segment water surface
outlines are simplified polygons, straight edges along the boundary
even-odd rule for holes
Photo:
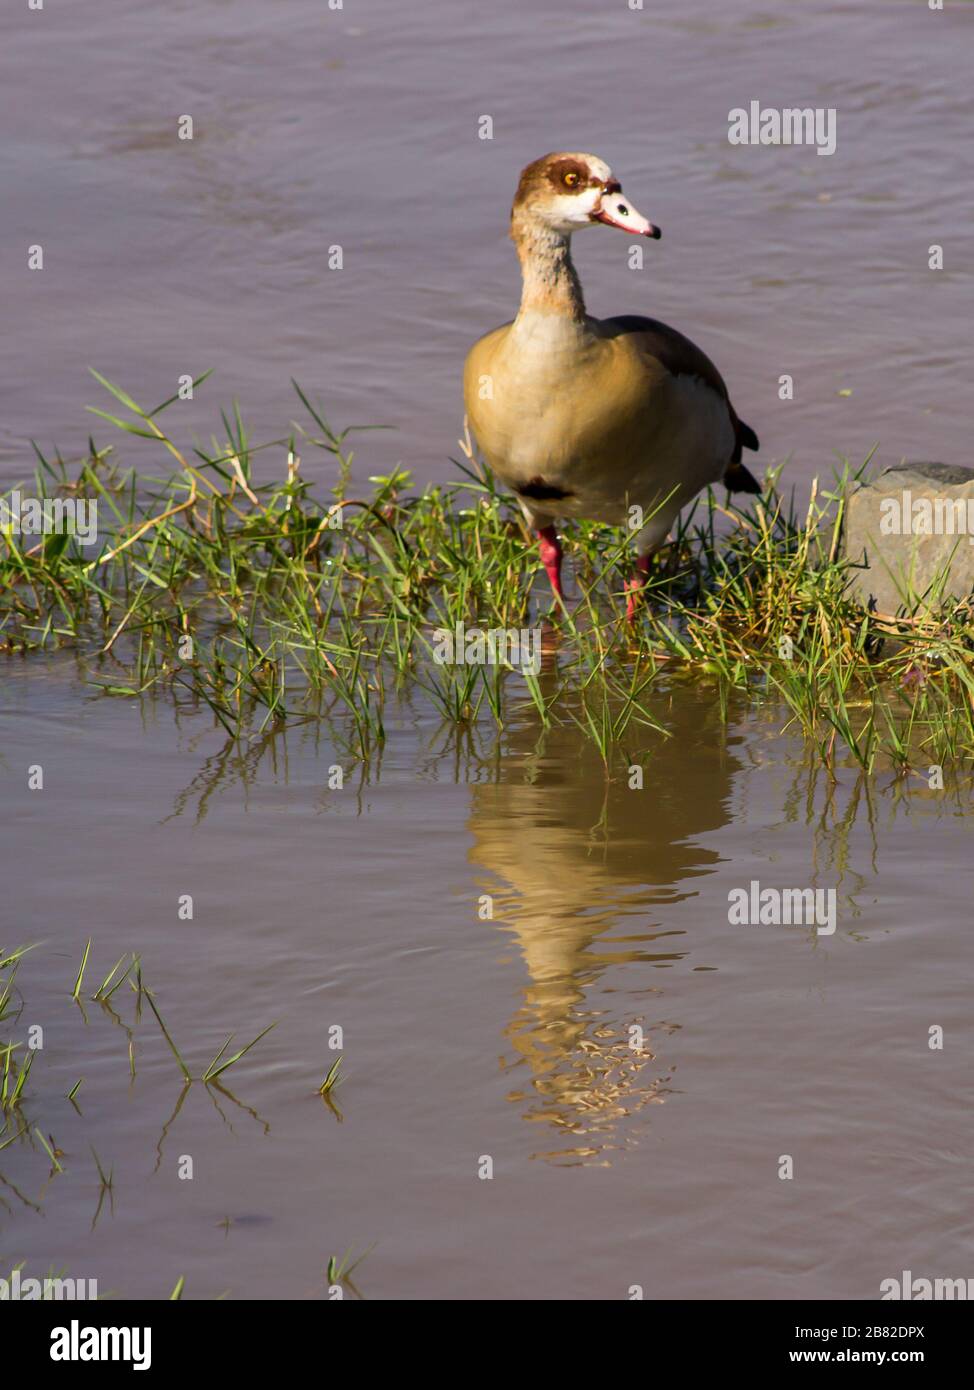
[[[391,722],[381,766],[352,765],[333,725],[305,724],[229,747],[206,713],[158,699],[109,700],[87,683],[112,671],[62,658],[4,662],[0,680],[4,944],[43,942],[20,967],[24,1028],[44,1027],[24,1112],[30,1135],[0,1152],[0,1257],[99,1281],[101,1290],[157,1299],[185,1275],[187,1297],[323,1298],[327,1258],[374,1244],[355,1281],[367,1298],[624,1298],[635,1284],[650,1298],[877,1298],[882,1278],[971,1274],[969,1060],[970,793],[818,771],[779,710],[722,712],[715,690],[672,682],[652,706],[670,737],[652,741],[643,790],[632,790],[570,726],[545,732],[523,707],[502,733],[457,737],[408,699]],[[974,215],[968,67],[974,5],[933,14],[916,2],[619,4],[354,0],[331,12],[319,0],[89,1],[0,17],[5,373],[0,478],[11,483],[34,467],[28,440],[70,456],[85,449],[93,364],[151,406],[171,394],[180,373],[218,370],[174,424],[205,439],[234,394],[258,439],[279,436],[296,411],[289,376],[320,396],[336,423],[379,422],[396,430],[363,437],[360,476],[403,462],[420,482],[445,478],[461,420],[459,365],[471,340],[512,313],[519,289],[505,222],[518,170],[546,149],[577,148],[604,155],[665,238],[631,271],[626,238],[594,230],[576,248],[592,312],[653,312],[689,333],[718,361],[741,414],[801,488],[839,452],[969,462],[970,229]],[[87,939],[92,988],[123,952],[137,952],[155,1001],[195,1076],[234,1030],[241,1043],[278,1024],[224,1079],[229,1094],[183,1082],[154,1018],[125,984],[108,1010],[69,997]],[[838,152],[729,147],[727,112],[750,101],[837,108]],[[837,890],[837,931],[729,925],[728,893],[750,883]],[[330,1110],[316,1093],[342,1027],[345,1082]],[[120,457],[158,472],[155,449],[127,441]],[[102,1202],[91,1146],[114,1175],[113,1202]],[[56,1143],[64,1171],[51,1177],[36,1127]],[[258,476],[283,472],[282,450],[258,456]],[[44,272],[26,271],[26,246],[43,243]],[[324,481],[332,464],[308,452],[304,472]],[[929,244],[945,246],[946,271],[927,270]],[[196,139],[176,141],[176,120],[189,113]],[[795,401],[778,400],[780,374],[794,375]],[[43,765],[44,791],[28,791],[27,768]],[[476,138],[481,115],[493,116],[493,141]]]
[[[76,682],[69,662],[7,668],[1,717],[5,942],[44,941],[17,976],[27,1003],[21,1024],[45,1027],[24,1113],[65,1151],[56,1177],[37,1143],[7,1147],[0,1163],[0,1252],[40,1273],[52,1266],[141,1298],[163,1297],[182,1274],[190,1297],[322,1298],[328,1256],[377,1243],[354,1281],[366,1298],[624,1298],[635,1283],[651,1298],[878,1298],[880,1281],[905,1269],[963,1276],[970,1265],[968,1056],[970,795],[816,773],[799,744],[781,735],[782,712],[733,712],[725,728],[712,692],[679,686],[652,705],[670,735],[649,750],[643,791],[612,780],[578,733],[541,730],[525,708],[501,736],[457,740],[418,706],[393,718],[382,764],[329,791],[331,768],[349,763],[318,723],[232,748],[205,715],[159,703],[107,699]],[[89,936],[92,990],[124,951],[136,951],[167,1026],[196,1076],[234,1030],[244,1043],[273,1020],[278,1026],[223,1079],[232,1096],[195,1084],[188,1090],[152,1016],[125,985],[106,1009],[72,1004],[70,991]],[[749,882],[837,889],[837,930],[729,925],[728,893]],[[345,1074],[333,1113],[314,1092],[332,1061],[329,1029],[342,1026]],[[114,1205],[95,1216],[100,1191],[89,1144],[115,1173]],[[45,790],[27,791],[25,768],[43,763]],[[178,898],[193,895],[193,921],[178,920]],[[81,1075],[80,1116],[64,1097]],[[777,1177],[781,1155],[793,1157],[794,1180]],[[933,1025],[946,1030],[942,1052],[927,1046]],[[631,1026],[643,1029],[644,1051],[629,1048]],[[193,1158],[194,1179],[179,1180],[181,1157]],[[493,920],[480,917],[482,894],[493,895]],[[493,1159],[493,1179],[477,1177],[483,1155]]]

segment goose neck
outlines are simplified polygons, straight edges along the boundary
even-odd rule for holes
[[[536,218],[523,217],[512,220],[511,234],[519,258],[522,274],[522,292],[519,316],[538,313],[563,317],[579,324],[585,323],[586,313],[581,283],[571,258],[570,237],[549,227]]]

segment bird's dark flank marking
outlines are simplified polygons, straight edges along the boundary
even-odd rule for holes
[[[518,486],[514,489],[518,496],[531,500],[562,500],[573,495],[570,491],[545,482],[543,478],[537,476]]]

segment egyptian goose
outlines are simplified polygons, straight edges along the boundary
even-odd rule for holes
[[[571,234],[596,222],[657,240],[661,233],[625,199],[607,163],[584,153],[551,153],[528,165],[522,172],[512,209],[510,233],[521,264],[523,287],[518,317],[481,338],[467,356],[464,375],[465,408],[483,454],[498,478],[515,492],[529,527],[538,534],[541,557],[557,600],[563,601],[561,578],[562,549],[554,526],[555,518],[585,518],[616,525],[637,523],[637,577],[630,586],[629,609],[648,572],[650,557],[663,543],[679,510],[707,485],[722,480],[731,491],[760,493],[760,486],[741,461],[742,448],[758,449],[757,436],[735,414],[722,377],[706,355],[682,334],[658,321],[630,315],[600,320],[588,316],[570,252]]]

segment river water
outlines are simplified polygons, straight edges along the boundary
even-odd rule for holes
[[[0,1152],[0,1252],[5,1264],[98,1279],[101,1292],[163,1298],[184,1275],[187,1297],[323,1298],[328,1257],[372,1249],[353,1277],[363,1297],[392,1298],[665,1298],[877,1298],[883,1278],[971,1275],[969,1071],[970,789],[945,793],[839,768],[833,785],[775,711],[721,710],[712,689],[670,682],[653,699],[664,727],[641,791],[607,780],[595,752],[570,726],[544,732],[522,707],[503,734],[457,745],[423,705],[406,702],[391,720],[383,764],[328,787],[342,753],[329,726],[311,724],[231,748],[210,718],[159,699],[107,700],[86,683],[105,674],[66,655],[4,665],[0,695],[4,945],[39,942],[16,976],[25,1009],[4,1045],[35,1024],[45,1031],[28,1089],[28,1134]],[[335,424],[384,423],[396,430],[362,437],[361,475],[403,462],[420,482],[447,477],[460,421],[459,367],[471,339],[514,312],[518,282],[505,222],[519,167],[548,148],[587,149],[608,158],[635,203],[665,231],[635,272],[625,239],[600,228],[579,241],[578,260],[592,311],[655,313],[696,338],[724,371],[739,411],[800,490],[839,453],[968,461],[972,212],[969,64],[974,5],[932,14],[923,3],[567,3],[323,0],[89,0],[0,18],[5,364],[0,476],[14,482],[33,466],[27,441],[80,454],[99,402],[89,364],[155,406],[186,372],[217,369],[172,426],[205,439],[234,395],[258,439],[281,436],[295,412],[291,375],[319,397]],[[108,1008],[69,997],[89,937],[88,995],[124,952],[139,954],[146,986],[194,1076],[235,1032],[235,1048],[277,1024],[214,1088],[189,1087],[146,1004],[124,983]],[[837,108],[837,152],[728,145],[727,112],[751,102]],[[835,890],[836,931],[730,922],[729,895],[752,884]],[[331,1110],[315,1092],[333,1061],[339,1027],[345,1080]],[[102,1206],[91,1145],[115,1179]],[[154,449],[131,444],[121,456],[157,471]],[[310,453],[305,471],[326,481],[330,464]],[[929,245],[944,246],[945,270],[927,269]],[[32,244],[44,245],[44,271],[26,270]],[[53,1177],[37,1131],[62,1155]],[[193,115],[194,140],[174,138],[183,114]],[[780,375],[794,376],[794,401],[779,400]],[[271,449],[257,471],[284,467]]]

